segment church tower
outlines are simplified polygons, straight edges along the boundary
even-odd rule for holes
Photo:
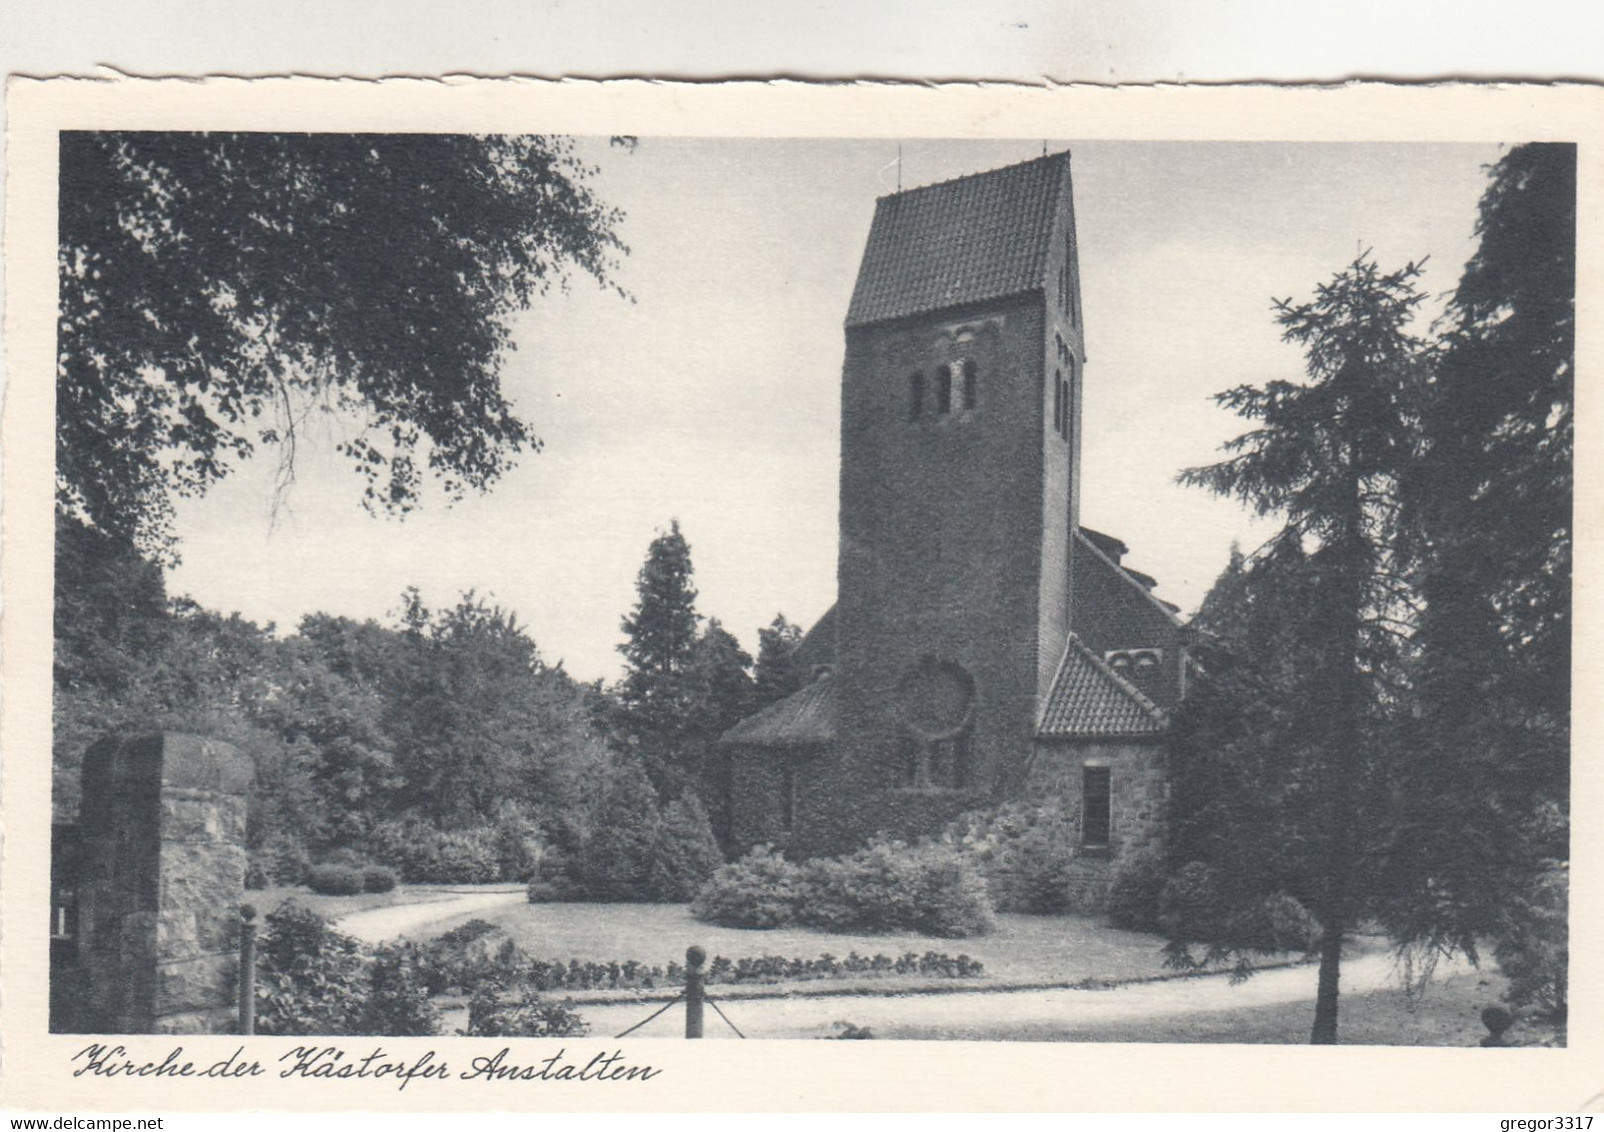
[[[879,200],[848,313],[842,390],[840,542],[833,678],[837,703],[833,814],[817,831],[822,847],[881,831],[908,838],[929,831],[948,817],[1021,788],[1038,718],[1069,636],[1072,539],[1078,520],[1081,377],[1084,360],[1069,153],[890,195]]]
[[[804,638],[794,659],[813,680],[732,727],[720,740],[730,757],[728,843],[737,850],[768,842],[796,857],[839,854],[879,834],[909,841],[934,834],[960,813],[1019,798],[1053,802],[1078,848],[1065,899],[1087,912],[1100,907],[1119,863],[1161,844],[1168,783],[1166,732],[1187,680],[1186,635],[1175,608],[1153,594],[1154,579],[1125,564],[1121,540],[1079,527],[1083,338],[1069,154],[1061,154],[888,196],[879,200],[846,319],[842,396],[838,601]]]

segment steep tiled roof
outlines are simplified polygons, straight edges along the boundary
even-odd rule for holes
[[[796,746],[827,743],[835,740],[837,712],[833,678],[824,675],[790,696],[771,705],[739,722],[721,737],[720,744],[752,746]]]
[[[1098,648],[1161,646],[1181,625],[1175,606],[1157,597],[1132,571],[1114,561],[1098,543],[1111,537],[1103,534],[1093,538],[1083,529],[1076,531],[1071,629]]]
[[[1023,292],[1043,287],[1052,228],[1069,154],[1060,153],[1016,165],[886,196],[878,201],[846,321],[847,326],[868,324]]]
[[[794,656],[794,663],[799,667],[805,678],[810,678],[819,666],[833,667],[836,661],[836,643],[835,632],[836,606],[832,605],[806,633],[799,643]]]
[[[1038,736],[1046,738],[1094,738],[1158,736],[1168,727],[1166,715],[1137,688],[1112,670],[1075,635],[1071,634],[1038,728]]]

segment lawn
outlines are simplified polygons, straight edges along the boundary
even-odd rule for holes
[[[700,945],[710,955],[736,959],[772,955],[812,959],[826,953],[836,956],[939,952],[967,955],[984,963],[984,976],[974,979],[867,976],[785,984],[787,989],[838,993],[858,988],[892,990],[1062,986],[1088,981],[1132,981],[1172,975],[1163,965],[1161,938],[1112,928],[1100,917],[999,914],[995,933],[967,939],[941,939],[909,933],[881,935],[837,934],[797,927],[759,930],[720,927],[694,920],[685,905],[647,904],[524,904],[491,910],[474,917],[489,920],[533,958],[627,961],[666,966],[670,960],[683,963],[687,946]],[[461,921],[444,921],[434,926],[443,931]]]

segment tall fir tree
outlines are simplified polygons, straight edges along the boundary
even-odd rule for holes
[[[637,602],[621,624],[626,639],[618,648],[627,660],[627,671],[617,691],[620,708],[619,733],[626,746],[641,759],[654,786],[664,798],[678,794],[690,781],[690,768],[685,766],[685,742],[693,726],[699,699],[694,659],[699,625],[690,548],[676,520],[652,541],[636,582]]]
[[[1365,254],[1319,289],[1309,302],[1280,301],[1275,305],[1284,340],[1303,348],[1306,381],[1239,387],[1219,395],[1218,402],[1254,423],[1253,428],[1228,444],[1229,460],[1183,473],[1182,480],[1242,499],[1262,514],[1279,514],[1286,553],[1304,553],[1312,598],[1299,655],[1307,665],[1316,695],[1301,706],[1302,736],[1316,756],[1309,760],[1307,788],[1318,819],[1316,858],[1321,862],[1313,906],[1322,928],[1317,996],[1311,1042],[1336,1043],[1343,939],[1365,910],[1368,838],[1358,829],[1381,757],[1376,724],[1396,670],[1399,638],[1408,631],[1407,567],[1401,561],[1399,481],[1418,451],[1418,409],[1425,373],[1426,345],[1408,329],[1424,296],[1418,289],[1419,265],[1385,273]]]
[[[1427,451],[1406,484],[1421,567],[1419,706],[1397,768],[1405,800],[1391,852],[1396,897],[1387,910],[1386,923],[1399,940],[1476,955],[1478,944],[1548,933],[1559,952],[1565,947],[1564,898],[1532,904],[1532,894],[1562,890],[1569,830],[1571,556],[1572,552],[1576,149],[1567,143],[1514,146],[1492,169],[1477,222],[1478,243],[1443,316],[1444,347],[1424,419]]]

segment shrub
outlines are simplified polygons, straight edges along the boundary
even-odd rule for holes
[[[1320,923],[1296,898],[1284,893],[1278,893],[1265,899],[1240,932],[1248,946],[1263,951],[1298,951],[1308,953],[1314,951],[1318,945],[1321,929]]]
[[[810,861],[804,867],[805,896],[798,913],[802,922],[833,931],[884,932],[910,930],[941,937],[960,938],[989,932],[996,924],[984,881],[971,862],[953,849],[935,843],[912,847],[896,842],[877,842],[845,857]]]
[[[318,865],[311,869],[307,877],[307,884],[314,892],[325,895],[351,895],[364,891],[364,877],[362,872],[355,868],[341,865]]]
[[[758,847],[741,860],[719,870],[700,891],[691,912],[705,921],[744,927],[774,927],[789,923],[802,923],[836,932],[879,932],[914,931],[930,935],[958,938],[989,932],[996,924],[984,879],[967,856],[944,844],[928,844],[912,847],[896,842],[877,842],[848,856],[790,864],[767,846]]]
[[[269,838],[259,847],[250,851],[245,887],[255,889],[303,884],[310,866],[310,857],[304,845],[297,839],[285,834],[278,834]]]
[[[437,1032],[438,1021],[429,1000],[418,955],[410,946],[381,945],[373,954],[365,953],[358,941],[329,927],[322,917],[291,901],[266,915],[258,955],[257,1032],[265,1035],[428,1036]]]
[[[534,875],[527,888],[527,898],[532,903],[577,901],[585,899],[585,890],[577,878],[577,867],[572,857],[558,848],[548,847],[541,856]]]
[[[511,882],[529,882],[536,876],[544,853],[544,847],[539,826],[531,819],[514,809],[507,809],[499,816],[491,834],[499,880]]]
[[[397,878],[395,872],[388,867],[376,865],[368,865],[362,871],[363,891],[370,893],[385,893],[393,890],[397,884]]]
[[[419,951],[420,971],[430,993],[437,994],[458,990],[468,993],[488,981],[493,985],[507,986],[520,977],[527,960],[511,940],[504,940],[500,953],[491,954],[489,938],[498,931],[495,925],[485,920],[476,918],[465,922],[424,945]]]
[[[495,988],[481,986],[470,999],[468,1025],[463,1034],[470,1036],[505,1037],[552,1037],[579,1036],[588,1032],[588,1024],[567,1004],[547,1002],[533,992],[527,992],[517,1000],[503,1002]]]
[[[873,1040],[875,1036],[870,1027],[861,1027],[849,1021],[839,1020],[833,1023],[834,1033],[822,1036],[822,1040]]]
[[[1107,913],[1110,925],[1127,930],[1155,933],[1162,931],[1159,915],[1159,902],[1167,880],[1161,859],[1155,853],[1136,857],[1122,866],[1110,884]]]
[[[677,902],[689,901],[724,861],[705,808],[695,794],[687,794],[665,806],[655,833],[654,875],[652,879],[653,899]]]
[[[1158,900],[1158,921],[1161,931],[1173,941],[1216,941],[1225,937],[1227,930],[1218,874],[1214,868],[1202,862],[1194,861],[1187,863],[1164,884]]]
[[[655,793],[643,770],[627,766],[617,774],[592,817],[591,830],[569,862],[568,879],[590,900],[606,902],[688,901],[723,860],[701,802],[689,795],[660,808]]]
[[[369,860],[362,852],[350,847],[340,847],[327,853],[320,859],[319,864],[326,865],[334,865],[361,870],[369,864]]]
[[[1534,1006],[1547,1018],[1563,1024],[1568,1012],[1568,864],[1551,861],[1524,896],[1511,901],[1504,930],[1494,944],[1494,957],[1509,983],[1505,1000],[1515,1007]]]
[[[419,956],[410,945],[381,944],[376,950],[370,967],[368,995],[363,1005],[361,1032],[365,1035],[400,1036],[428,1036],[438,1033],[439,1018],[431,1003]]]
[[[344,1035],[361,1033],[369,980],[366,964],[357,941],[331,929],[319,915],[290,900],[265,916],[263,937],[260,942],[257,993],[257,1032],[268,1035]]]
[[[794,922],[805,895],[803,870],[767,845],[758,845],[738,861],[722,866],[702,886],[691,906],[692,915],[703,921],[732,927],[766,929]]]
[[[415,814],[376,824],[367,836],[370,856],[396,868],[406,881],[414,883],[458,884],[490,883],[503,879],[496,829],[490,827],[458,830],[442,830]]]
[[[1053,913],[1071,910],[1071,868],[1077,852],[1074,827],[1060,804],[1016,801],[965,814],[948,825],[940,840],[968,857],[983,874],[993,907],[1000,912]]]

